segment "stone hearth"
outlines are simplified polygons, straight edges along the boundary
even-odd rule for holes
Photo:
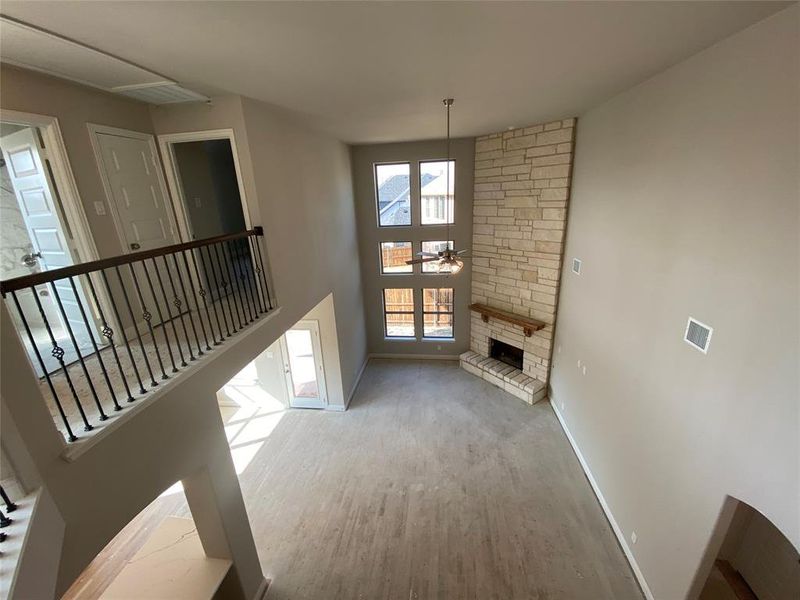
[[[526,375],[522,371],[493,358],[488,358],[472,351],[468,351],[460,355],[460,365],[469,372],[505,390],[530,404],[537,402],[546,396],[545,383]]]
[[[471,350],[460,357],[463,367],[532,403],[545,395],[549,374],[558,290],[560,280],[564,237],[572,165],[575,119],[568,119],[480,137],[476,141],[473,218],[472,301],[544,322],[546,326],[527,337],[520,326],[491,319],[486,324],[477,313],[471,315]],[[514,373],[504,371],[509,366],[488,357],[490,337],[524,350],[523,369]],[[537,392],[523,398],[526,387]],[[534,380],[540,385],[533,385],[517,375]],[[514,391],[519,381],[525,381],[518,393]]]

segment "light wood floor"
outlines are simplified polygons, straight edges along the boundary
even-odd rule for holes
[[[264,572],[272,581],[267,600],[489,599],[590,600],[643,598],[629,567],[553,413],[546,401],[531,407],[448,362],[372,360],[348,412],[342,413],[302,410],[254,415],[250,435],[242,431],[231,443],[241,459],[253,456],[239,477]],[[181,493],[154,501],[90,566],[65,597],[95,599],[147,537],[146,532],[168,514],[187,515]]]

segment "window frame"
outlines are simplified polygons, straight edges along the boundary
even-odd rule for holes
[[[422,340],[455,340],[455,287],[424,287],[421,288],[422,334]],[[425,294],[426,290],[441,290],[446,289],[451,291],[451,311],[425,311]],[[425,316],[429,314],[436,315],[450,315],[451,325],[451,336],[440,336],[426,335],[425,330]]]
[[[384,329],[384,338],[388,340],[417,340],[416,319],[416,312],[415,287],[382,287],[382,305]],[[411,290],[412,307],[410,311],[387,311],[386,291],[395,289],[402,290]],[[396,336],[398,335],[389,335],[388,328],[387,315],[394,314],[411,315],[412,335]]]
[[[405,160],[397,161],[373,162],[373,177],[374,197],[376,212],[376,221],[378,229],[387,229],[405,227],[412,227],[414,223],[414,202],[412,196],[412,189],[411,182],[413,174],[412,169],[412,163],[415,161]],[[409,191],[409,220],[408,224],[392,225],[381,225],[381,219],[379,190],[377,171],[379,166],[391,166],[394,165],[408,165]]]
[[[383,257],[383,244],[392,244],[390,243],[399,244],[397,243],[409,244],[411,251],[411,259],[414,259],[414,242],[409,240],[384,240],[378,242],[379,257],[378,255],[379,263],[379,271],[380,275],[393,276],[407,276],[415,274],[414,265],[406,265],[411,270],[395,272],[389,272],[384,270]]]
[[[417,161],[417,172],[418,196],[420,219],[419,226],[424,227],[445,227],[449,225],[455,225],[456,221],[455,207],[456,195],[457,191],[456,180],[457,167],[455,158],[442,158],[438,159],[427,159]],[[429,163],[447,163],[448,159],[453,165],[453,176],[452,180],[453,194],[453,209],[451,222],[433,223],[423,223],[424,214],[422,198],[422,184],[421,180],[422,174],[422,165]],[[445,204],[447,204],[447,193],[445,193]]]

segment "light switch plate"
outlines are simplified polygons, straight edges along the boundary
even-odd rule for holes
[[[96,213],[98,216],[102,216],[106,215],[106,211],[104,203],[101,201],[94,201],[94,206]]]

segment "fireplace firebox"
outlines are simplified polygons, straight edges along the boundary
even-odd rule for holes
[[[520,370],[523,370],[523,350],[510,345],[496,339],[490,338],[489,342],[490,352],[490,357],[498,360]]]

